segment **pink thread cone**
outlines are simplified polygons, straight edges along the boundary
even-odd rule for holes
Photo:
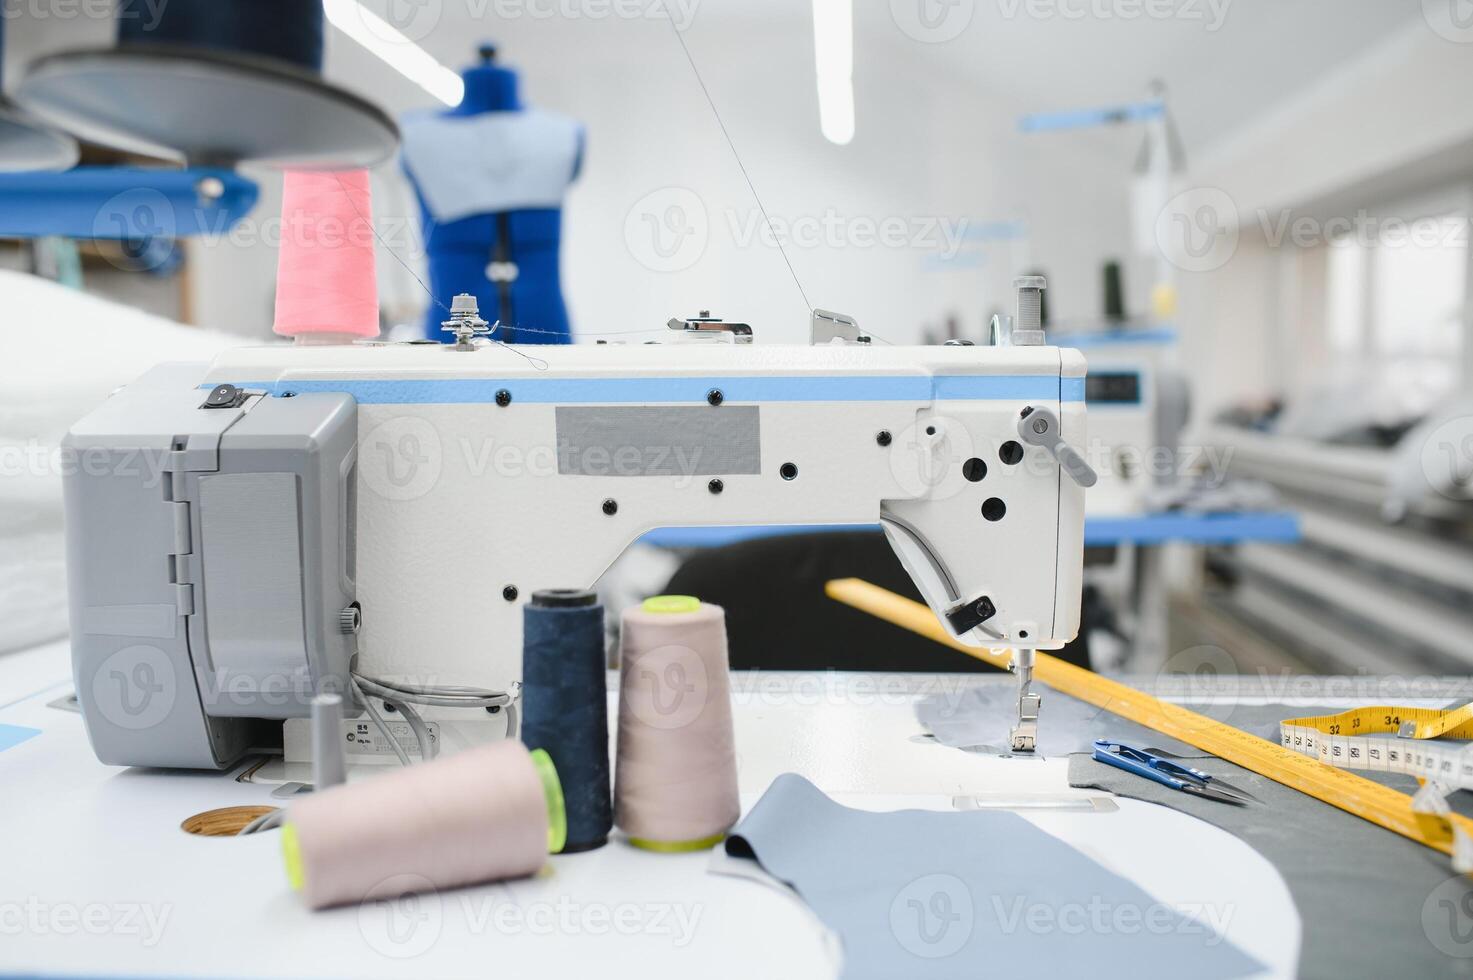
[[[304,342],[332,343],[379,335],[379,317],[369,176],[366,170],[339,173],[289,171],[284,175],[281,240],[279,253],[274,332]]]
[[[695,611],[668,613],[633,607],[623,612],[621,635],[621,676],[615,786],[615,822],[634,843],[680,849],[681,845],[709,844],[732,827],[740,814],[724,610],[719,606],[703,603]]]
[[[549,820],[543,786],[528,751],[520,742],[509,739],[318,792],[290,805],[286,820],[296,831],[303,874],[303,897],[310,907],[317,908],[530,875],[542,867],[547,858]]]

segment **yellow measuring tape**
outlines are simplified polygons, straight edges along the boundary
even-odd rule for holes
[[[1431,739],[1473,739],[1473,703],[1451,711],[1387,706],[1358,708],[1334,715],[1289,719],[1280,723],[1281,746],[1341,768],[1401,773],[1439,784],[1444,790],[1473,789],[1473,746],[1468,743],[1436,743]]]
[[[1181,741],[1444,853],[1453,854],[1456,845],[1458,870],[1466,870],[1463,859],[1473,847],[1473,820],[1448,812],[1427,812],[1414,806],[1412,797],[1343,769],[1324,764],[1301,751],[1271,742],[1040,652],[1036,656],[1034,677],[1056,690]],[[830,597],[1004,670],[1008,667],[1009,653],[970,647],[950,636],[928,607],[856,578],[827,582],[826,591]],[[1402,717],[1431,731],[1454,714],[1408,708]],[[1473,722],[1472,713],[1444,733],[1450,735]],[[1294,719],[1295,727],[1317,731],[1314,726],[1296,724],[1326,719]],[[1361,724],[1376,720],[1368,714]],[[1360,709],[1385,712],[1396,709]]]

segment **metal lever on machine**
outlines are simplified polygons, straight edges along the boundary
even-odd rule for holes
[[[703,334],[730,333],[735,344],[747,344],[753,342],[753,330],[748,324],[728,322],[712,316],[709,310],[702,310],[697,317],[684,319],[672,318],[666,323],[670,330],[682,331],[697,335]]]
[[[867,344],[871,343],[871,337],[863,332],[854,318],[845,314],[819,309],[814,309],[811,319],[811,344],[816,345],[828,344],[837,339],[847,342]]]
[[[1057,416],[1051,409],[1029,406],[1022,411],[1018,423],[1018,431],[1021,439],[1028,444],[1047,449],[1064,471],[1082,488],[1091,488],[1097,483],[1098,475],[1078,451],[1064,442],[1060,434],[1061,426]]]
[[[1029,406],[1021,412],[1017,426],[1020,437],[1026,444],[1045,447],[1075,483],[1085,488],[1093,487],[1098,479],[1097,474],[1080,453],[1062,440],[1059,417],[1049,408]],[[1030,649],[1016,649],[1009,666],[1018,679],[1017,724],[1010,730],[1010,744],[1013,751],[1032,753],[1036,748],[1041,696],[1030,691],[1036,654]]]

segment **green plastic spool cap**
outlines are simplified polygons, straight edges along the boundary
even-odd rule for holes
[[[543,748],[530,751],[531,759],[540,779],[544,793],[548,817],[548,853],[555,854],[560,853],[566,845],[567,829],[565,801],[559,777],[554,764],[547,752]]]
[[[658,614],[677,614],[698,612],[701,607],[701,601],[693,596],[675,595],[667,595],[648,598],[643,602],[642,609],[647,612]]]
[[[290,886],[295,891],[302,892],[305,882],[305,876],[301,856],[299,839],[294,824],[286,823],[281,827],[280,838],[282,853]]]
[[[688,841],[656,841],[651,839],[630,837],[629,842],[632,846],[645,850],[660,853],[685,853],[711,849],[726,838],[726,833],[722,832],[706,838]]]

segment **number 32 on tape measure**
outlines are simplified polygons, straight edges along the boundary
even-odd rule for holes
[[[1380,707],[1359,708],[1335,715],[1283,720],[1280,727],[1282,746],[1339,768],[1400,773],[1434,781],[1450,789],[1473,789],[1473,743],[1435,740],[1473,739],[1473,704],[1450,711],[1420,708]]]

